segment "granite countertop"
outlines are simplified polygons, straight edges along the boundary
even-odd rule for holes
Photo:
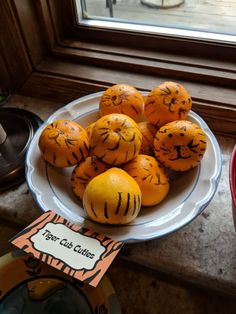
[[[232,219],[231,202],[228,179],[228,173],[230,156],[235,143],[235,139],[226,138],[218,136],[217,138],[221,148],[223,161],[223,166],[222,173],[219,185],[214,197],[211,202],[201,215],[196,218],[193,222],[180,230],[163,238],[136,244],[127,244],[119,255],[118,259],[128,263],[132,263],[144,269],[150,269],[159,273],[174,277],[212,289],[218,290],[225,293],[236,294],[236,235]],[[0,247],[0,251],[1,255],[12,247],[6,242],[11,236],[38,217],[41,213],[33,199],[25,182],[18,187],[0,194],[0,234],[1,238]],[[44,119],[64,104],[54,103],[26,97],[18,95],[13,95],[5,106],[9,106],[21,108],[32,111]]]

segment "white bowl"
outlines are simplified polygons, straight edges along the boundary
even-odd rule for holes
[[[98,109],[99,100],[102,93],[96,93],[91,95],[80,98],[70,103],[57,111],[39,128],[34,137],[27,152],[26,163],[26,177],[29,188],[40,208],[44,211],[52,210],[59,214],[70,221],[79,223],[98,232],[102,233],[114,239],[126,242],[144,241],[163,236],[173,232],[179,229],[189,223],[201,213],[211,200],[216,190],[219,181],[222,165],[220,148],[215,137],[202,118],[195,113],[191,111],[188,116],[188,120],[198,124],[204,130],[207,140],[207,150],[199,166],[186,172],[175,174],[171,181],[171,188],[165,200],[156,206],[142,208],[137,218],[131,223],[127,225],[113,226],[96,223],[89,220],[81,204],[74,195],[71,189],[70,178],[74,167],[61,169],[53,167],[44,161],[38,147],[38,141],[41,133],[46,125],[58,119],[66,119],[73,120],[85,127],[99,118]]]

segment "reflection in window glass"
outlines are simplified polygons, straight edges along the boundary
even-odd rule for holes
[[[185,30],[195,31],[208,33],[214,33],[230,35],[236,35],[236,0],[76,0],[77,6],[80,17],[89,20],[120,22],[128,23],[126,28],[129,29],[128,25],[137,24],[144,26],[145,25],[161,27],[161,28]]]

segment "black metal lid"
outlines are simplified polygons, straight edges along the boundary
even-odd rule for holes
[[[37,116],[33,113],[23,109],[13,108],[8,108],[0,108],[0,122],[2,126],[7,134],[7,138],[3,144],[0,144],[0,191],[6,190],[16,185],[17,185],[25,180],[25,155],[28,148],[31,140],[37,128],[41,125],[43,121]]]

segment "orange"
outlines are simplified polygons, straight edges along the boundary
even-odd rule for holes
[[[186,120],[180,120],[171,122],[161,127],[159,131],[156,134],[154,141],[154,150],[156,158],[167,167],[173,170],[178,171],[185,171],[197,166],[203,157],[206,150],[207,145],[206,138],[205,134],[201,127],[196,124]]]
[[[43,158],[48,162],[53,165],[57,167],[68,167],[73,166],[86,158],[88,154],[89,150],[89,143],[88,136],[84,128],[75,122],[68,120],[57,120],[45,127],[40,136],[39,141],[39,147],[41,151]]]
[[[125,170],[128,174],[132,176],[138,184],[141,190],[142,196],[142,205],[147,206],[153,206],[159,204],[167,196],[169,189],[169,180],[164,168],[154,157],[146,155],[140,154],[124,166],[123,170]]]
[[[109,88],[105,91],[101,97],[99,105],[100,115],[102,116],[113,113],[118,113],[125,114],[132,118],[133,120],[137,121],[140,119],[143,109],[143,98],[141,94],[137,89],[132,86],[125,84],[118,84]]]
[[[142,136],[137,124],[134,120],[127,116],[122,114],[111,114],[103,117],[96,121],[91,136],[91,150],[92,154],[96,156],[103,161],[111,165],[119,165],[123,163],[127,162],[136,156],[139,152],[141,145],[142,140]]]
[[[144,112],[146,117],[149,122],[159,127],[169,122],[176,120],[185,120],[192,106],[192,100],[190,95],[183,85],[175,82],[164,82],[155,88],[149,93],[145,99],[144,108]]]
[[[135,180],[124,171],[118,168],[112,168],[108,170],[92,179],[88,184],[84,192],[83,203],[84,208],[91,219],[97,222],[108,224],[127,224],[136,218],[141,208],[141,192],[139,187]]]

